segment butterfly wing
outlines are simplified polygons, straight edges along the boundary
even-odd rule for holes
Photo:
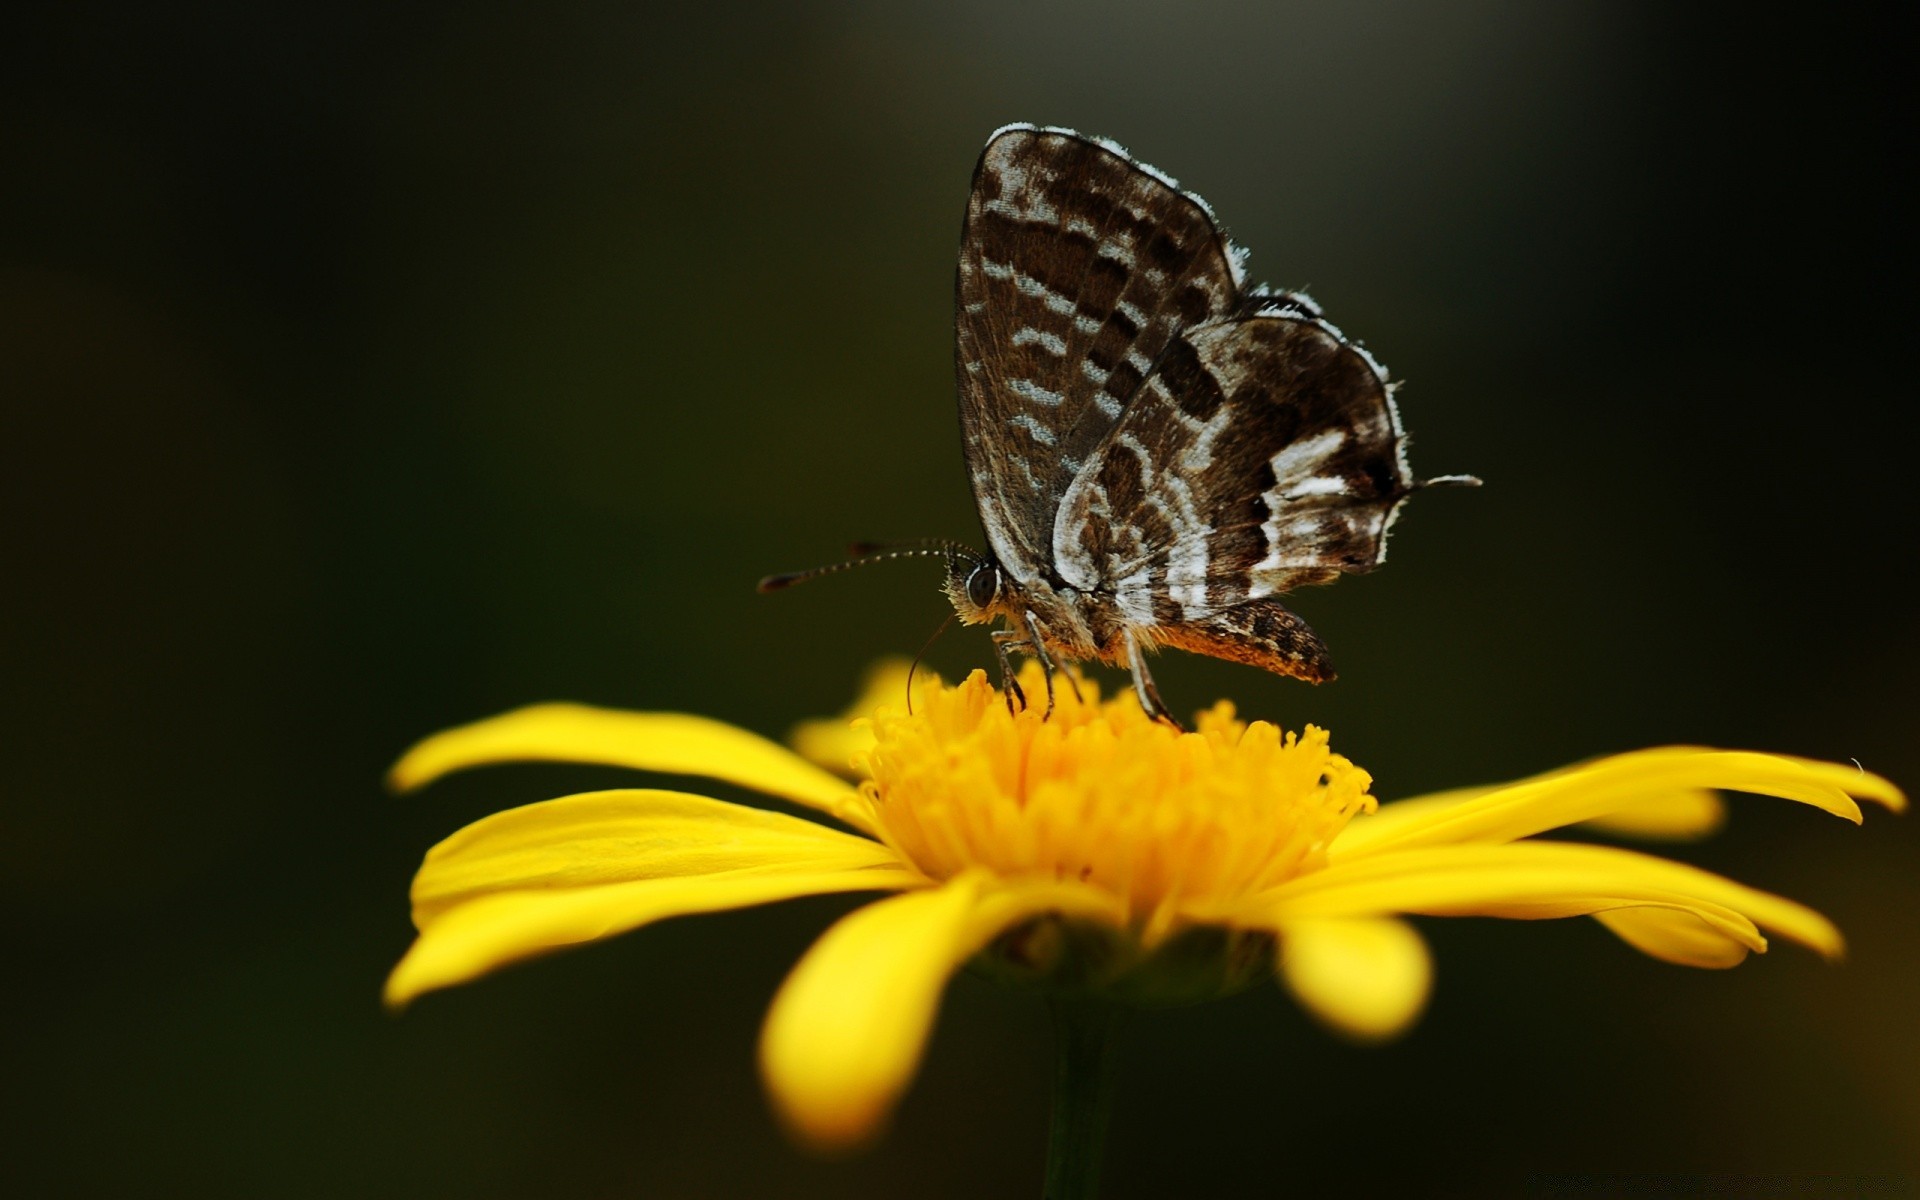
[[[1059,129],[1010,125],[990,138],[976,169],[965,217],[956,286],[956,363],[963,441],[972,487],[990,547],[1013,578],[1025,584],[1050,577],[1058,513],[1070,486],[1104,444],[1181,330],[1230,314],[1240,302],[1240,262],[1204,204],[1109,143]]]
[[[1305,625],[1270,597],[1296,586],[1372,569],[1384,558],[1386,533],[1397,507],[1415,487],[1402,456],[1404,435],[1381,369],[1301,300],[1278,297],[1250,302],[1250,314],[1187,328],[1174,339],[1128,409],[1063,498],[1055,530],[1054,553],[1062,576],[1077,589],[1112,594],[1124,618],[1153,640],[1308,678],[1330,677],[1323,648]]]

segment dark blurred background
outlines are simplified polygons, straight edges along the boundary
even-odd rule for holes
[[[1305,287],[1395,370],[1421,473],[1478,472],[1483,491],[1422,496],[1401,523],[1387,570],[1298,597],[1343,672],[1319,690],[1209,660],[1166,658],[1159,681],[1181,709],[1231,694],[1248,713],[1326,724],[1388,799],[1675,740],[1849,759],[1918,785],[1912,432],[1910,208],[1892,173],[1912,155],[1906,31],[1839,7],[1772,21],[1732,7],[1490,4],[715,4],[68,6],[11,18],[0,76],[0,487],[5,489],[4,1074],[0,1179],[16,1196],[973,1196],[1037,1194],[1050,1064],[1041,1006],[963,976],[889,1140],[849,1164],[805,1160],[775,1132],[752,1071],[757,1022],[785,970],[851,898],[672,922],[384,1014],[377,988],[409,939],[405,887],[429,844],[486,811],[629,777],[579,769],[502,767],[396,800],[379,776],[412,738],[546,697],[711,713],[772,734],[843,705],[870,659],[916,649],[946,611],[928,563],[755,596],[757,575],[834,558],[850,538],[977,534],[954,429],[950,309],[955,238],[972,161],[991,128],[1022,119],[1111,135],[1212,200],[1268,282]],[[1325,1036],[1274,989],[1133,1022],[1109,1176],[1113,1197],[1523,1193],[1532,1174],[1582,1171],[1907,1176],[1920,1172],[1914,822],[1871,812],[1864,831],[1785,802],[1740,798],[1728,832],[1679,856],[1815,904],[1851,935],[1842,966],[1787,945],[1730,973],[1691,972],[1640,958],[1591,923],[1425,922],[1439,966],[1432,1011],[1404,1042],[1359,1050]],[[930,655],[949,676],[991,661],[983,634],[962,632]]]

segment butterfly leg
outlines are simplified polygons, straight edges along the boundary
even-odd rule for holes
[[[1045,647],[1045,642],[1037,616],[1029,609],[1024,614],[1023,622],[1029,637],[1032,650],[1041,663],[1046,674],[1048,697],[1047,713],[1050,717],[1054,707],[1054,687],[1053,678],[1056,671],[1060,669]],[[1082,701],[1077,680],[1071,670],[1062,670],[1076,701]]]
[[[1125,634],[1125,647],[1127,664],[1131,674],[1137,698],[1142,708],[1150,717],[1165,721],[1177,730],[1185,731],[1161,698],[1148,669],[1143,651],[1134,635],[1129,629]]]
[[[1020,710],[1027,708],[1027,699],[1017,680],[1010,653],[1013,648],[1027,645],[1026,640],[1015,630],[995,630],[990,636],[998,659],[1005,698],[1010,713],[1014,713],[1016,698]]]
[[[1046,676],[1046,713],[1040,720],[1045,720],[1054,713],[1054,672],[1060,671],[1060,666],[1046,650],[1046,640],[1041,634],[1041,619],[1029,609],[1022,620],[1027,628],[1027,639],[1023,641],[1010,641],[1009,645],[1020,645],[1041,661],[1041,668]],[[1073,691],[1073,699],[1079,699],[1079,682],[1069,674],[1068,685]]]

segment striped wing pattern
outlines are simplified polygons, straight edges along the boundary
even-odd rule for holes
[[[1071,485],[1058,513],[1054,549],[1063,578],[1078,588],[1111,591],[1129,619],[1152,626],[1199,620],[1247,602],[1378,565],[1393,512],[1414,486],[1401,455],[1402,432],[1377,367],[1320,319],[1297,307],[1278,307],[1256,315],[1199,325],[1179,334],[1098,457]]]
[[[1049,577],[1055,516],[1070,484],[1102,446],[1131,400],[1179,331],[1231,312],[1240,292],[1236,259],[1205,206],[1110,145],[1063,131],[1011,126],[991,138],[976,170],[966,216],[957,278],[956,363],[967,466],[990,544],[1003,565],[1023,584]]]
[[[1096,653],[1112,659],[1123,644],[1143,687],[1133,643],[1171,645],[1314,680],[1332,677],[1323,645],[1273,596],[1378,565],[1395,511],[1416,486],[1403,459],[1404,435],[1383,369],[1300,295],[1244,287],[1242,254],[1224,236],[1207,204],[1109,142],[1050,127],[1010,126],[991,137],[977,167],[966,213],[956,289],[957,364],[963,440],[973,490],[993,555],[1026,594],[1071,595]]]

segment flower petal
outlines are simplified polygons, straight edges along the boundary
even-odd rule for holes
[[[1558,827],[1632,810],[1661,799],[1708,789],[1754,792],[1804,802],[1858,823],[1862,818],[1853,794],[1900,809],[1905,799],[1888,781],[1854,768],[1766,754],[1669,747],[1625,754],[1458,799],[1462,792],[1402,803],[1417,806],[1398,816],[1391,815],[1401,804],[1385,805],[1375,817],[1354,821],[1329,850],[1330,860],[1341,861],[1391,850],[1455,843],[1497,843],[1515,840]]]
[[[1743,930],[1712,919],[1702,912],[1681,908],[1644,906],[1594,912],[1594,918],[1632,946],[1651,956],[1679,965],[1716,969],[1730,968],[1741,963],[1756,946],[1753,939],[1758,936],[1749,923]],[[1765,951],[1763,939],[1756,948]]]
[[[1654,841],[1684,842],[1702,839],[1716,833],[1726,824],[1727,810],[1724,798],[1711,789],[1679,788],[1626,803],[1611,812],[1581,823],[1583,827],[1622,836]]]
[[[448,909],[492,892],[575,888],[653,878],[748,872],[821,872],[900,865],[894,853],[878,842],[793,816],[678,792],[630,789],[580,794],[512,809],[475,821],[430,849],[412,887],[415,924],[423,928]]]
[[[1622,836],[1664,841],[1689,841],[1709,836],[1723,826],[1726,815],[1725,801],[1711,789],[1679,788],[1650,791],[1626,802],[1612,812],[1578,823],[1582,827]],[[1375,813],[1359,815],[1338,838],[1335,857],[1345,858],[1397,838],[1418,823],[1435,821],[1441,812],[1504,789],[1563,776],[1582,768],[1567,768],[1507,784],[1461,788],[1383,804]]]
[[[1564,917],[1648,904],[1688,909],[1731,933],[1748,920],[1836,958],[1843,949],[1843,938],[1827,918],[1799,904],[1683,864],[1618,848],[1560,843],[1529,842],[1504,845],[1456,845],[1369,854],[1299,878],[1261,895],[1270,919],[1381,915],[1400,912],[1458,916],[1477,915],[1530,919]],[[1749,948],[1764,951],[1764,941]]]
[[[778,1108],[795,1137],[823,1151],[853,1147],[876,1133],[916,1070],[948,976],[996,935],[1030,917],[1055,910],[1109,921],[1118,918],[1114,899],[1079,884],[993,882],[969,873],[935,888],[883,900],[842,919],[813,946],[784,983],[768,1015],[760,1046],[761,1069]]]
[[[1423,938],[1406,922],[1388,918],[1308,919],[1281,923],[1280,970],[1290,990],[1308,1011],[1337,1031],[1361,1040],[1381,1040],[1401,1032],[1423,1009],[1431,985],[1431,961]]]
[[[903,869],[886,867],[849,870],[776,872],[765,870],[641,880],[562,890],[511,891],[487,895],[445,911],[428,924],[388,979],[384,996],[389,1006],[401,1007],[427,991],[465,982],[506,964],[568,946],[618,934],[667,917],[725,910],[803,896],[863,890],[894,890],[925,885],[923,877]]]
[[[909,705],[909,679],[913,679],[915,698],[939,689],[942,683],[937,675],[924,669],[915,674],[912,660],[902,657],[885,657],[871,666],[863,679],[858,697],[841,716],[803,721],[791,731],[788,741],[799,754],[811,762],[842,775],[857,774],[854,761],[874,748],[875,739],[870,720],[880,709],[896,710]]]
[[[820,810],[870,834],[874,829],[870,806],[850,785],[766,738],[718,721],[685,714],[631,712],[557,703],[532,706],[432,735],[408,751],[390,771],[389,781],[396,790],[413,790],[451,772],[479,765],[526,760],[557,761],[629,767],[648,771],[708,777],[743,786]]]

